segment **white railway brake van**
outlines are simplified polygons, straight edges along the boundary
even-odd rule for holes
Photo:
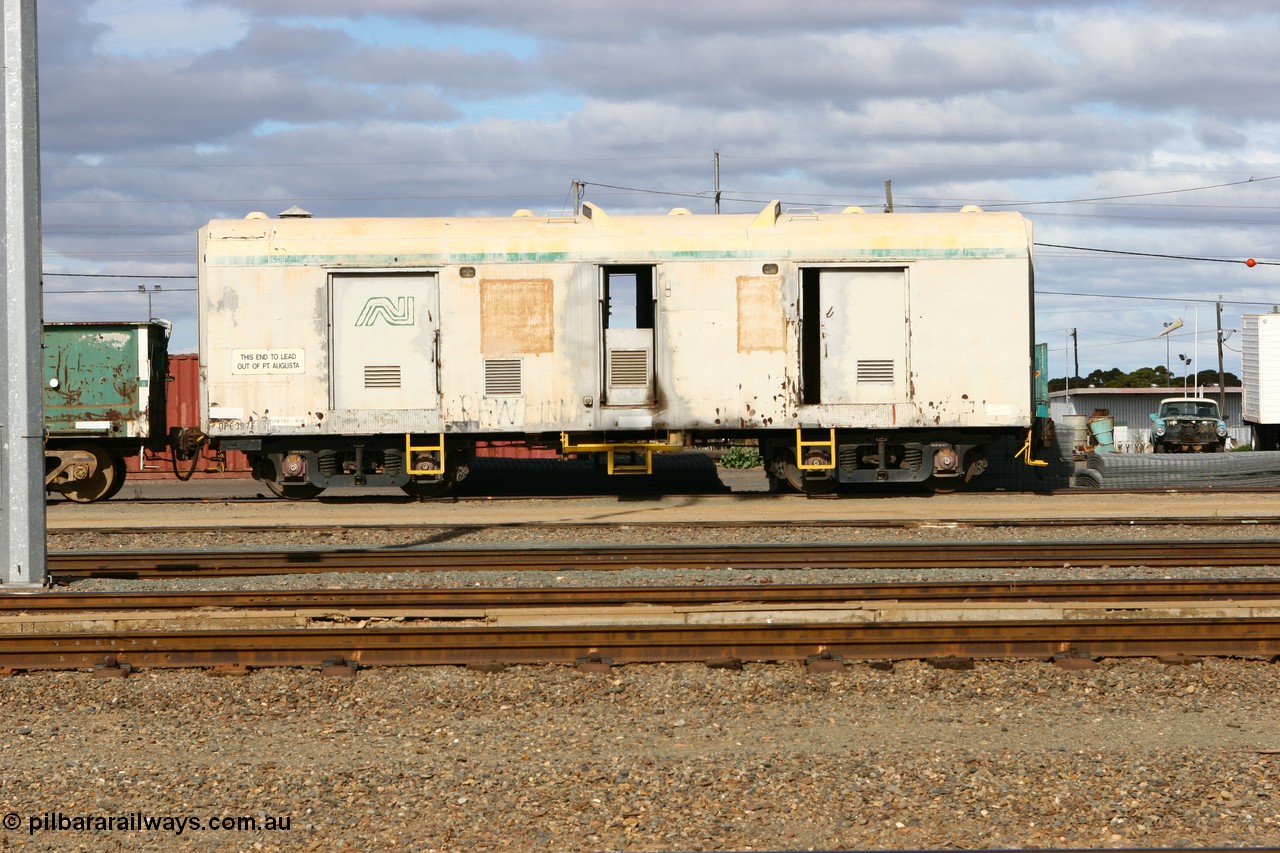
[[[282,497],[309,498],[329,486],[398,486],[418,496],[442,493],[461,477],[477,445],[513,441],[574,455],[597,454],[611,473],[646,473],[655,453],[726,441],[757,442],[774,483],[817,493],[844,483],[920,483],[932,488],[957,488],[985,467],[984,449],[999,437],[1025,435],[1033,421],[1032,227],[1020,214],[966,208],[954,213],[903,214],[785,211],[775,201],[756,214],[611,216],[588,202],[580,212],[488,218],[315,218],[301,211],[210,222],[199,234],[200,355],[202,375],[202,429],[220,446],[250,453],[257,476]]]

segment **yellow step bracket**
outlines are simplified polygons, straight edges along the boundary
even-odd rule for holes
[[[1033,459],[1031,455],[1032,450],[1031,447],[1033,439],[1034,428],[1028,430],[1027,437],[1021,449],[1016,453],[1014,458],[1023,458],[1026,465],[1036,467],[1041,467],[1050,465],[1047,461]]]
[[[412,445],[412,434],[406,434],[405,449],[405,465],[407,473],[411,475],[439,475],[445,472],[445,446],[444,435],[440,432],[437,445]],[[414,451],[427,452],[435,452],[439,454],[438,467],[419,469],[412,466],[412,455]]]
[[[671,452],[685,449],[683,444],[667,444],[659,442],[632,442],[572,444],[568,433],[561,432],[562,452],[567,455],[581,453],[605,453],[607,458],[607,471],[608,475],[637,474],[652,474],[652,458],[654,453]],[[620,463],[615,459],[616,453],[644,453],[644,463]]]
[[[828,438],[821,440],[804,440],[802,428],[796,428],[796,467],[801,470],[830,470],[836,468],[836,432],[835,428],[830,428]],[[828,450],[826,463],[806,464],[804,460],[804,449],[809,447],[822,448]]]

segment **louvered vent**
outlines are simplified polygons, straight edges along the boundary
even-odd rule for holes
[[[484,396],[518,396],[522,394],[522,361],[518,359],[486,359],[484,365]]]
[[[647,350],[613,350],[610,354],[610,370],[609,383],[613,388],[633,387],[647,388],[649,381],[648,368],[649,358]]]
[[[401,388],[401,365],[364,365],[364,387],[369,388]]]
[[[894,379],[894,361],[890,359],[877,359],[873,360],[857,360],[857,383],[872,383],[879,382],[892,383]]]

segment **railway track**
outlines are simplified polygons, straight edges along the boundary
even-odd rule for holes
[[[1126,580],[831,584],[548,588],[363,589],[318,589],[287,591],[41,592],[31,594],[0,596],[0,619],[33,614],[49,615],[90,612],[106,616],[123,613],[224,610],[342,612],[356,617],[388,613],[426,613],[428,618],[454,610],[492,610],[558,607],[605,608],[642,606],[690,607],[722,603],[778,605],[893,602],[904,605],[1019,603],[1075,604],[1080,606],[1235,602],[1280,602],[1280,579],[1186,579],[1152,581]]]
[[[741,520],[628,522],[630,527],[642,529],[698,531],[696,530],[798,526],[817,529],[888,529],[892,530],[945,529],[1052,529],[1071,528],[1090,529],[1109,528],[1178,527],[1267,528],[1280,525],[1280,515],[1259,515],[1251,517],[1196,516],[1176,517],[1162,515],[1149,517],[1075,516],[1056,518],[1011,518],[1007,517],[918,519],[914,518],[861,518],[855,521],[817,519],[781,524],[777,522]],[[511,525],[500,523],[465,524],[398,523],[369,522],[322,524],[235,524],[236,531],[244,534],[325,533],[339,534],[374,530],[378,531],[421,534],[425,539],[438,534],[500,530]],[[156,536],[155,526],[116,525],[112,519],[98,519],[80,524],[78,519],[51,519],[49,535]],[[563,531],[615,529],[619,523],[612,521],[521,521],[521,528]],[[181,535],[209,533],[209,525],[165,525],[165,533]]]
[[[67,583],[86,578],[158,579],[341,572],[542,571],[652,569],[852,569],[893,570],[947,568],[996,569],[1075,567],[1108,567],[1265,566],[1280,563],[1280,549],[1275,541],[1230,540],[1097,542],[1057,541],[1032,543],[990,542],[960,542],[818,545],[714,545],[702,546],[487,548],[456,549],[398,548],[391,549],[150,552],[50,552],[47,573],[53,583]]]
[[[49,592],[7,597],[0,619],[0,667],[8,669],[95,669],[101,674],[125,674],[133,668],[319,666],[334,674],[352,674],[358,666],[564,664],[595,668],[638,662],[702,662],[733,666],[748,661],[801,661],[816,669],[840,669],[855,660],[1037,658],[1087,666],[1094,658],[1126,656],[1280,656],[1280,582],[1123,582],[1107,583],[952,584],[693,588],[356,591],[316,590],[286,593],[89,594]],[[263,624],[273,616],[286,624]]]

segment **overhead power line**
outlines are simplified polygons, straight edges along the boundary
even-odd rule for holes
[[[1251,258],[1243,260],[1231,258],[1217,258],[1198,256],[1186,256],[1162,253],[1150,253],[1125,250],[1118,250],[1037,242],[1033,244],[1039,247],[1063,249],[1086,252],[1142,257],[1239,264],[1248,266],[1265,265],[1275,265],[1280,266],[1280,262],[1268,261],[1259,261]]]
[[[1144,295],[1131,295],[1109,294],[1040,290],[1036,290],[1036,295],[1049,295],[1092,298],[1161,301],[1179,303],[1191,303],[1245,305],[1259,305],[1270,306],[1274,305],[1276,301],[1251,301],[1220,299],[1152,296]]]
[[[172,279],[193,280],[198,277],[194,275],[169,275],[147,274],[105,274],[83,273],[49,272],[43,272],[41,277],[67,277],[90,278],[118,278],[141,279]]]
[[[1169,190],[1099,197],[1091,197],[1050,201],[1034,201],[999,203],[990,203],[989,206],[1024,206],[1054,204],[1070,204],[1091,203],[1169,195],[1244,185],[1280,179],[1280,175],[1272,175],[1260,178],[1251,177],[1244,180],[1203,186],[1191,187]]]

